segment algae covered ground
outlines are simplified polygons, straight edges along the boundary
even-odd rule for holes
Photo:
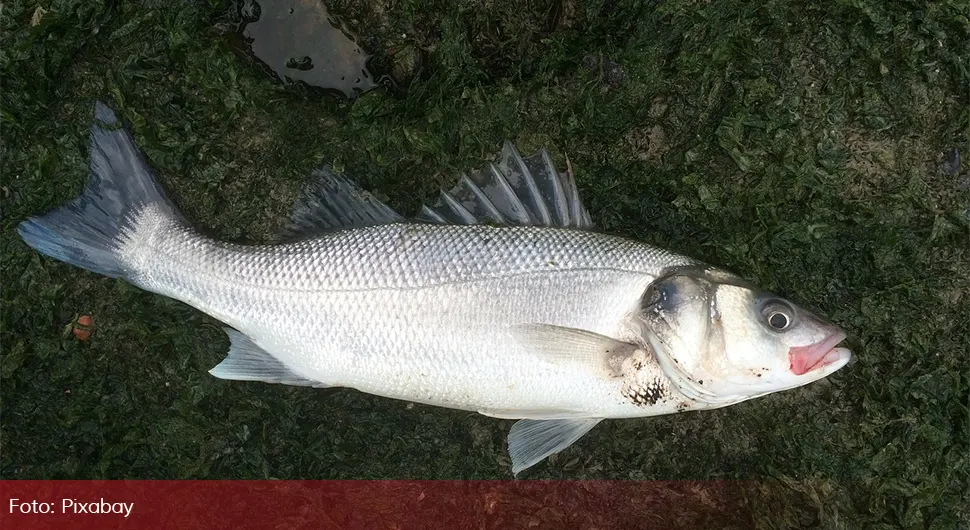
[[[639,239],[725,267],[826,316],[849,331],[854,362],[825,381],[715,411],[603,423],[572,447],[523,474],[523,479],[757,479],[762,487],[747,498],[758,528],[968,528],[970,507],[970,2],[790,1],[516,1],[351,0],[328,4],[373,56],[373,69],[393,80],[353,100],[277,81],[236,49],[240,6],[224,1],[14,0],[0,6],[2,263],[0,467],[3,478],[511,478],[504,439],[512,422],[375,397],[346,389],[321,390],[216,380],[206,372],[223,358],[229,342],[217,322],[183,304],[53,261],[30,250],[15,234],[16,223],[68,201],[81,191],[87,174],[87,133],[94,99],[115,107],[186,217],[212,236],[238,242],[265,242],[277,232],[314,167],[333,163],[403,213],[411,214],[460,174],[493,159],[507,138],[527,153],[546,145],[560,164],[568,155],[593,221],[604,231]],[[95,329],[88,341],[74,339],[69,326],[78,315],[92,315]]]

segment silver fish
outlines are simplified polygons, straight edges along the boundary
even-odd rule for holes
[[[90,174],[86,189],[75,201],[19,224],[18,233],[29,246],[50,257],[184,302],[227,324],[230,352],[210,373],[223,379],[324,387],[348,387],[376,395],[518,420],[509,432],[508,447],[514,475],[569,446],[604,419],[641,417],[716,408],[816,381],[847,365],[852,353],[837,346],[846,334],[838,327],[730,273],[653,246],[595,231],[570,171],[558,172],[545,150],[525,159],[507,142],[497,163],[462,177],[458,186],[408,220],[344,177],[318,169],[280,242],[253,247],[216,241],[195,231],[163,192],[133,140],[110,109],[97,102],[90,134]]]

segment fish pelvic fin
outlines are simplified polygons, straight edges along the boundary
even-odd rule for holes
[[[433,205],[425,205],[417,217],[419,221],[443,224],[489,224],[519,226],[541,226],[592,229],[593,225],[589,215],[582,203],[570,164],[565,172],[558,171],[545,148],[524,159],[512,144],[506,141],[497,160],[486,167],[463,176],[456,187],[449,191],[442,190],[438,201]]]
[[[545,420],[523,419],[515,423],[508,434],[508,449],[512,464],[512,473],[516,475],[552,455],[560,452],[577,441],[600,422],[603,418],[576,418],[572,419],[557,419]]]
[[[84,191],[72,201],[41,216],[32,217],[20,223],[17,228],[18,234],[30,247],[47,256],[112,278],[123,277],[131,272],[118,251],[121,244],[134,228],[132,224],[143,209],[151,205],[157,214],[170,219],[184,220],[178,210],[166,196],[132,137],[121,125],[113,111],[99,101],[94,104],[94,119],[90,129],[89,145],[90,173]]]

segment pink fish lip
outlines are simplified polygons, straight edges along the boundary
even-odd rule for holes
[[[838,331],[822,341],[813,345],[791,347],[789,352],[790,370],[796,375],[802,375],[815,369],[838,361],[843,355],[834,347],[847,337],[843,331]]]

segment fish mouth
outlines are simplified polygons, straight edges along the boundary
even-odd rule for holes
[[[846,338],[846,333],[839,331],[820,342],[806,346],[791,347],[789,352],[790,370],[796,375],[803,375],[818,368],[837,363],[843,360],[847,362],[851,354],[847,349],[834,347]]]

